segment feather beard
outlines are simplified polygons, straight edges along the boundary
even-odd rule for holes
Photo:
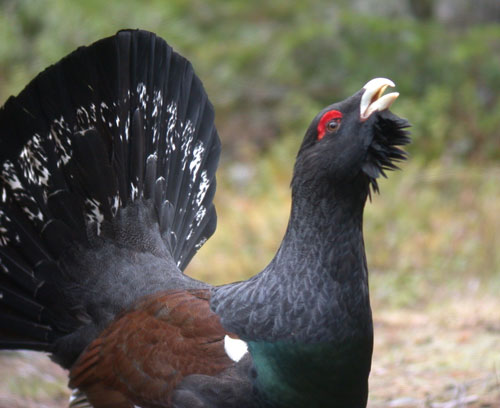
[[[367,159],[361,168],[369,179],[370,185],[374,193],[378,193],[379,189],[377,180],[381,175],[387,179],[386,171],[400,170],[396,163],[401,162],[407,159],[408,154],[398,146],[408,145],[411,141],[409,136],[410,132],[406,129],[410,126],[409,122],[405,119],[400,118],[389,111],[383,111],[377,114],[377,118],[374,127],[374,137],[368,149]]]

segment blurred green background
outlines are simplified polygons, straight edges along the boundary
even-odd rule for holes
[[[482,347],[499,351],[500,229],[500,4],[499,0],[359,0],[341,1],[154,0],[140,1],[0,0],[0,103],[16,93],[41,70],[76,48],[127,27],[153,30],[192,62],[216,108],[216,121],[223,143],[223,155],[218,177],[219,185],[216,200],[220,220],[217,232],[193,260],[188,272],[216,284],[249,277],[267,264],[279,244],[289,215],[289,183],[296,150],[311,119],[322,107],[353,94],[372,78],[381,76],[393,79],[401,95],[392,110],[412,123],[413,144],[408,148],[412,159],[402,165],[403,171],[391,174],[389,180],[381,182],[381,192],[366,209],[365,231],[374,310],[434,311],[441,308],[448,317],[452,312],[445,304],[485,304],[484,315],[494,323],[494,343],[486,343]],[[500,365],[499,353],[486,358]]]
[[[391,181],[382,184],[382,195],[367,207],[366,234],[372,275],[380,276],[384,284],[374,296],[397,302],[413,302],[429,295],[428,288],[437,289],[436,280],[461,286],[498,277],[500,271],[499,238],[500,186],[500,5],[498,0],[470,2],[436,0],[404,1],[359,0],[353,1],[234,1],[163,0],[135,1],[0,0],[0,102],[21,90],[38,72],[79,46],[113,34],[121,28],[142,28],[156,32],[192,62],[216,108],[218,128],[224,143],[219,193],[217,200],[221,227],[213,243],[202,252],[215,261],[192,266],[193,272],[217,283],[254,274],[270,259],[279,241],[288,216],[288,186],[295,152],[311,119],[322,107],[351,95],[372,78],[382,76],[393,79],[401,96],[392,109],[412,122],[413,144],[409,147],[411,162],[404,165],[404,174],[391,175]]]

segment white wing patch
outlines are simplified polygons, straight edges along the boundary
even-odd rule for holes
[[[78,389],[74,389],[70,397],[69,402],[69,408],[93,408],[93,407],[89,402],[84,394]]]
[[[247,343],[242,340],[238,339],[234,339],[226,335],[224,338],[224,348],[226,353],[230,359],[236,362],[240,361],[243,356],[248,352],[248,348]]]

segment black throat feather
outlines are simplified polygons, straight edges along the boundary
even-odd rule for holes
[[[399,168],[396,163],[403,161],[407,159],[407,153],[399,147],[411,143],[410,134],[409,130],[405,130],[411,126],[408,121],[398,117],[389,111],[382,111],[376,115],[374,126],[374,137],[368,149],[367,157],[362,167],[363,171],[369,179],[372,190],[378,194],[379,188],[377,180],[381,175],[387,179],[386,171],[398,170]]]

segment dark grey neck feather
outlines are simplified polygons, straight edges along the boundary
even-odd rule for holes
[[[313,343],[325,341],[339,343],[371,333],[372,327],[369,300],[367,270],[362,231],[362,217],[368,189],[366,181],[361,177],[348,186],[314,185],[294,180],[291,215],[284,239],[275,257],[263,271],[247,281],[215,288],[212,298],[212,309],[220,315],[224,326],[244,339],[270,341],[284,340]]]

